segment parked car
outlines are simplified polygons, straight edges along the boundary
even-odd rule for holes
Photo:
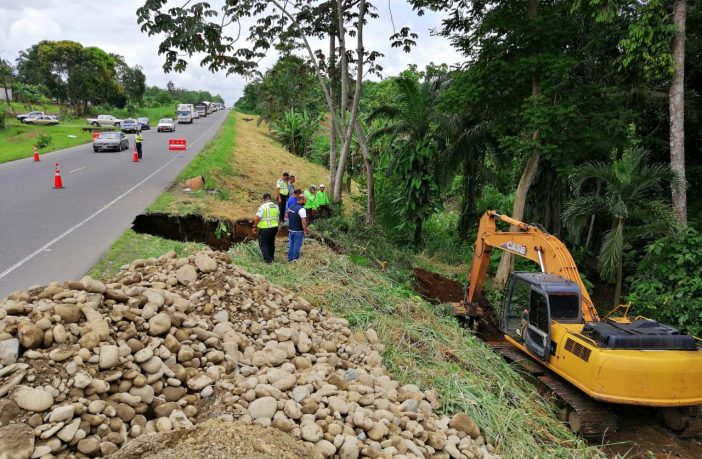
[[[16,116],[16,119],[20,121],[20,122],[24,122],[25,118],[31,117],[44,116],[45,114],[44,112],[40,111],[32,111],[26,114],[20,114]]]
[[[176,128],[174,120],[170,118],[164,118],[159,120],[159,122],[157,126],[157,131],[160,132],[164,132],[168,131],[171,132],[175,132]]]
[[[120,128],[121,127],[122,132],[135,132],[133,133],[141,132],[142,128],[140,123],[136,120],[132,119],[126,119],[121,122]]]
[[[145,118],[138,118],[137,121],[141,126],[141,129],[144,130],[150,130],[150,123],[149,119],[144,117]]]
[[[58,125],[59,121],[57,117],[53,116],[43,115],[39,115],[41,116],[36,116],[24,118],[23,123],[27,124],[36,125]]]
[[[100,115],[96,118],[88,118],[87,123],[93,126],[111,126],[120,127],[122,120],[115,117],[111,115]]]
[[[123,132],[111,132],[101,132],[93,141],[93,148],[94,152],[110,150],[121,151],[129,148],[129,140]]]

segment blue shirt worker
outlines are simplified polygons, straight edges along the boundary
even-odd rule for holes
[[[266,192],[263,196],[264,203],[257,210],[254,220],[253,234],[258,236],[259,245],[263,258],[266,263],[272,263],[274,259],[275,249],[275,238],[278,232],[279,216],[279,206],[273,202],[270,194]]]
[[[289,236],[289,241],[288,262],[294,262],[299,258],[304,236],[308,235],[307,222],[307,217],[306,210],[304,206],[305,202],[305,195],[299,195],[295,203],[287,209],[287,213]]]
[[[297,202],[297,198],[302,194],[302,190],[301,189],[297,189],[292,192],[290,197],[288,198],[287,205],[288,208]],[[287,213],[286,215],[286,220],[287,218]]]

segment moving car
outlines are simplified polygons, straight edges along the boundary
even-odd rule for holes
[[[100,115],[96,118],[88,118],[87,123],[93,126],[112,126],[119,127],[122,122],[122,120],[115,117],[111,115]]]
[[[126,136],[123,132],[101,132],[93,141],[93,148],[94,152],[110,150],[121,151],[129,148],[129,142]]]
[[[45,114],[44,112],[40,111],[32,111],[26,114],[20,114],[16,116],[16,119],[23,123],[24,123],[26,118],[33,117],[44,116]]]
[[[59,119],[53,116],[43,115],[39,116],[29,117],[24,118],[22,122],[26,124],[37,125],[59,125]]]
[[[144,118],[137,118],[137,122],[141,125],[141,129],[144,130],[150,130],[150,122],[148,118],[142,117]]]
[[[174,120],[170,118],[163,118],[159,120],[157,127],[157,131],[160,132],[164,132],[168,131],[171,132],[175,132],[176,129]]]
[[[142,128],[140,124],[137,120],[131,119],[124,119],[121,124],[121,128],[122,132],[132,132],[136,133],[141,131],[143,129]]]

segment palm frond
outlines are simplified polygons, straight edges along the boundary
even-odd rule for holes
[[[603,239],[598,256],[598,271],[604,280],[612,281],[622,260],[624,241],[624,226],[621,221],[610,230],[605,233]]]

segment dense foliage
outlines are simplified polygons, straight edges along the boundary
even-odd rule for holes
[[[605,284],[623,285],[606,303],[615,303],[636,287],[629,280],[644,264],[644,247],[658,236],[681,231],[676,224],[685,221],[671,211],[671,188],[684,185],[672,172],[669,91],[676,65],[670,47],[676,32],[669,0],[647,2],[595,0],[566,1],[502,0],[493,2],[454,0],[410,0],[418,11],[429,9],[446,15],[437,30],[466,59],[460,68],[434,67],[412,68],[382,81],[363,81],[359,118],[368,138],[366,147],[354,136],[350,163],[345,171],[370,193],[375,186],[377,221],[383,233],[396,244],[417,249],[435,247],[436,237],[449,238],[454,246],[463,247],[473,239],[479,216],[489,207],[540,225],[569,244],[583,273],[596,290]],[[340,69],[339,62],[296,58],[295,46],[287,48],[275,66],[247,85],[237,107],[275,122],[287,111],[327,112],[313,78],[316,65],[328,64],[322,76],[333,84]],[[687,13],[685,82],[685,174],[689,227],[702,227],[702,157],[693,153],[702,149],[702,138],[694,134],[702,128],[702,4],[690,0]],[[340,147],[326,131],[317,133],[305,155],[322,161]],[[344,105],[337,86],[332,86],[336,103]],[[671,296],[674,288],[661,279],[660,286]],[[446,222],[455,222],[454,232],[446,234]],[[374,182],[366,176],[372,165]],[[283,70],[290,79],[280,78]]]
[[[702,276],[702,233],[689,227],[680,238],[672,237],[665,237],[650,244],[646,250],[646,254],[638,265],[634,274],[629,280],[630,287],[628,299],[634,306],[634,314],[655,318],[698,336],[702,336]]]

